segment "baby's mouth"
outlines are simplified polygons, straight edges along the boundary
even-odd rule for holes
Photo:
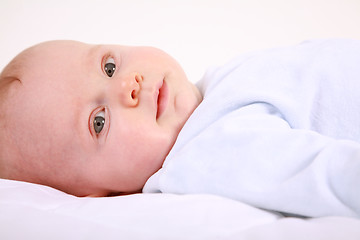
[[[162,115],[165,110],[167,106],[168,101],[169,91],[167,84],[165,80],[163,80],[161,85],[158,91],[157,102],[157,110],[156,119],[157,119]]]

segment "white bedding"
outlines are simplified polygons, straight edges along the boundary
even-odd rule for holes
[[[360,239],[360,220],[351,218],[335,217],[308,219],[288,218],[252,207],[237,201],[211,195],[139,194],[106,198],[78,198],[48,187],[34,184],[0,179],[0,239],[148,239],[183,239],[278,239],[314,239],[318,240],[345,239]]]

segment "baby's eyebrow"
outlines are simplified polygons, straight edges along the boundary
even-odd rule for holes
[[[99,51],[99,49],[103,46],[101,45],[97,44],[99,45],[92,45],[88,52],[87,59],[91,59],[95,58],[97,54]]]

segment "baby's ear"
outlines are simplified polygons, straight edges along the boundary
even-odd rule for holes
[[[5,101],[7,95],[10,94],[11,90],[11,86],[16,82],[21,82],[18,78],[14,77],[1,77],[0,75],[0,103]]]
[[[5,76],[7,77],[0,76],[0,91],[3,91],[1,90],[6,89],[6,87],[12,83],[17,81],[21,82],[20,79],[19,79],[15,77],[9,76]]]

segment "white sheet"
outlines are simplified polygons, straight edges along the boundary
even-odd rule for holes
[[[141,194],[106,198],[78,198],[45,186],[8,180],[0,180],[0,239],[99,239],[145,239],[149,240],[170,239],[251,239],[284,240],[293,239],[324,240],[339,239],[356,240],[360,238],[360,220],[349,218],[334,217],[305,220],[293,218],[283,218],[276,214],[257,209],[237,201],[210,195]]]

